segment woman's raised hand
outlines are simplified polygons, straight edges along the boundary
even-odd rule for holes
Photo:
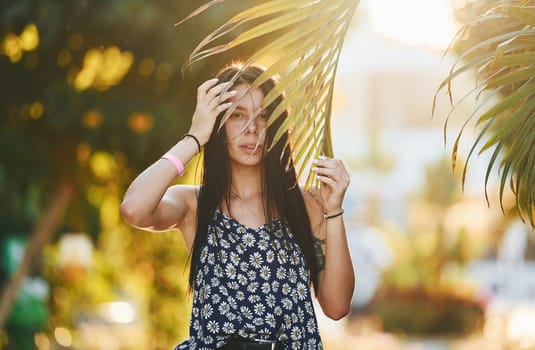
[[[192,122],[189,132],[197,137],[203,146],[208,141],[213,130],[216,119],[219,114],[229,108],[233,103],[225,101],[237,94],[235,90],[225,91],[231,83],[227,82],[221,83],[218,84],[218,79],[216,78],[206,81],[198,87],[197,94],[197,103],[195,111],[193,115]]]
[[[342,161],[338,159],[329,158],[321,155],[319,158],[314,160],[312,169],[316,174],[317,179],[321,182],[321,185],[319,193],[319,199],[326,213],[339,212],[342,208],[342,204],[345,193],[350,182],[350,176]]]

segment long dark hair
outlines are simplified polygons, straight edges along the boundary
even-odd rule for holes
[[[265,200],[264,211],[270,228],[276,214],[288,222],[290,230],[296,239],[305,259],[315,291],[318,292],[318,268],[315,258],[310,221],[301,191],[298,185],[296,175],[291,156],[291,149],[287,143],[288,135],[286,132],[273,148],[265,154],[262,164],[262,189]],[[230,162],[227,148],[224,128],[217,132],[224,114],[222,112],[217,119],[211,137],[204,147],[204,163],[202,184],[198,193],[197,223],[196,232],[191,257],[190,273],[189,277],[190,287],[193,288],[198,268],[198,262],[201,250],[206,241],[208,225],[219,205],[225,200],[230,209],[231,187],[231,179]],[[220,82],[230,81],[241,71],[239,78],[234,82],[234,86],[245,84],[250,85],[264,72],[264,68],[255,65],[244,67],[240,64],[232,64],[222,69],[216,76]],[[286,110],[283,115],[266,130],[265,146],[271,145],[275,133],[278,127],[287,116]],[[271,78],[260,86],[265,97],[274,88],[277,82],[275,78]],[[282,100],[281,96],[267,107],[267,116],[271,113]],[[263,152],[268,147],[263,147]]]

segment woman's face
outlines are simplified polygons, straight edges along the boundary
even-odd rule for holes
[[[267,117],[266,112],[260,109],[265,95],[258,87],[248,92],[248,85],[238,85],[233,88],[238,93],[233,97],[229,101],[236,104],[235,109],[227,120],[224,125],[227,138],[227,143],[228,153],[232,163],[243,165],[255,166],[260,164],[262,160],[265,137]],[[250,119],[256,115],[254,120]]]

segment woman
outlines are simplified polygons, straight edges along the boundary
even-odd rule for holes
[[[267,129],[266,118],[282,100],[276,100],[265,110],[261,110],[262,101],[277,82],[271,78],[259,88],[251,89],[250,85],[264,70],[258,66],[247,67],[235,82],[230,82],[242,67],[236,63],[221,70],[215,79],[205,81],[197,90],[197,104],[189,132],[160,159],[150,166],[135,179],[126,193],[120,210],[125,220],[135,227],[153,231],[180,229],[191,254],[190,285],[194,291],[189,338],[174,349],[322,349],[311,298],[311,283],[325,315],[333,319],[340,319],[348,313],[354,286],[354,273],[348,249],[343,218],[342,200],[349,183],[349,176],[341,161],[324,157],[315,160],[313,169],[322,185],[317,193],[303,192],[297,184],[286,135],[268,152],[275,131],[286,115]],[[201,186],[171,185],[176,176],[183,173],[184,165],[204,146],[203,182]],[[232,105],[233,112],[220,129],[222,117]]]

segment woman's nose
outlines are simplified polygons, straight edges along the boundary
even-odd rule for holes
[[[253,120],[248,120],[247,124],[245,129],[246,133],[251,134],[256,134],[258,129],[258,118],[254,118]]]

